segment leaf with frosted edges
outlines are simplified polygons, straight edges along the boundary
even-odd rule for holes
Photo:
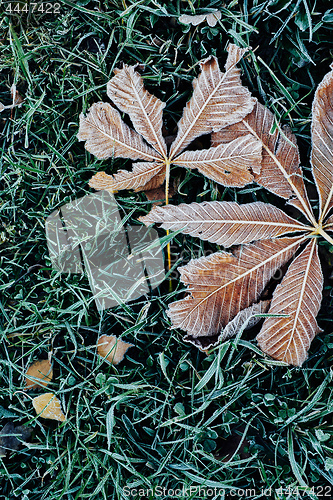
[[[312,135],[312,146],[311,159],[313,175],[316,183],[319,194],[321,212],[324,217],[329,209],[333,204],[332,196],[333,194],[333,71],[330,71],[324,78],[317,88],[314,99],[312,109],[312,125],[311,129]]]
[[[108,96],[118,108],[129,115],[135,130],[129,127],[122,121],[119,111],[109,104],[100,102],[93,105],[86,116],[80,114],[79,140],[86,141],[85,148],[99,159],[124,157],[134,160],[146,160],[148,166],[140,162],[133,166],[132,172],[122,170],[111,177],[104,173],[99,173],[91,179],[89,185],[97,190],[104,189],[114,192],[124,189],[133,189],[137,191],[145,191],[155,189],[163,184],[167,166],[173,163],[188,168],[196,168],[205,175],[223,185],[241,187],[253,181],[251,170],[258,173],[260,169],[260,144],[255,142],[252,137],[238,139],[230,145],[201,151],[180,153],[196,137],[235,123],[251,111],[256,100],[252,98],[248,89],[242,86],[240,78],[240,69],[235,67],[246,51],[232,44],[228,48],[228,54],[224,74],[220,70],[216,58],[212,57],[201,63],[201,73],[193,83],[193,94],[184,111],[183,118],[180,120],[178,134],[169,154],[162,133],[164,103],[145,90],[141,76],[133,66],[124,65],[123,69],[115,69],[115,76],[108,82]]]
[[[166,104],[151,94],[144,88],[143,81],[139,73],[135,71],[135,67],[124,64],[123,69],[115,69],[115,76],[107,83],[107,93],[109,97],[119,109],[129,115],[136,131],[141,134],[150,145],[164,157],[166,154],[166,146],[165,141],[162,135],[162,126],[163,110]]]
[[[323,227],[324,227],[325,231],[333,231],[333,214],[326,219],[326,220]]]
[[[313,239],[292,263],[282,281],[277,287],[274,293],[269,313],[279,315],[287,315],[287,317],[267,317],[257,338],[258,344],[263,351],[275,359],[300,367],[307,357],[307,352],[313,339],[320,329],[315,318],[319,310],[322,297],[323,277],[320,264],[316,239]]]
[[[192,337],[188,335],[183,338],[184,342],[189,342],[197,347],[202,351],[208,353],[210,349],[231,338],[237,335],[242,330],[246,330],[251,328],[258,324],[263,318],[260,316],[268,311],[270,303],[270,300],[263,300],[240,311],[226,326],[219,335],[215,336],[199,337]]]
[[[103,357],[113,365],[117,365],[123,360],[126,353],[129,348],[133,347],[133,344],[128,343],[120,339],[115,336],[102,335],[98,340],[98,344],[97,349],[98,354]]]
[[[299,166],[300,161],[298,148],[295,136],[290,130],[288,126],[282,127],[281,131],[276,127],[272,134],[271,131],[275,125],[275,116],[266,107],[257,102],[252,112],[240,122],[224,129],[222,131],[212,134],[212,146],[228,143],[237,137],[241,137],[250,133],[263,144],[261,167],[260,174],[254,173],[256,182],[275,194],[285,199],[290,199],[290,203],[307,215],[304,206],[295,196],[295,192],[288,181],[288,177],[302,198],[304,203],[312,215],[313,212],[308,200],[301,170]]]
[[[188,151],[184,152],[174,159],[174,164],[183,167],[191,169],[196,169],[207,177],[225,186],[238,187],[242,187],[252,182],[254,179],[250,169],[257,172],[260,171],[262,145],[249,134],[244,137],[237,138],[227,144],[222,144],[216,147],[212,147],[208,150]]]
[[[222,202],[215,201],[209,202],[186,204],[181,204],[177,206],[169,205],[161,207],[154,207],[148,215],[139,218],[146,226],[155,223],[162,223],[162,228],[184,233],[225,247],[253,241],[277,237],[295,231],[305,231],[307,227],[288,216],[275,206],[261,202],[257,202],[241,205],[234,202]]]
[[[129,158],[133,160],[162,161],[162,159],[156,151],[145,143],[140,135],[125,124],[122,120],[119,112],[107,103],[100,102],[92,105],[86,117],[81,112],[80,119],[80,125],[79,132],[77,136],[79,141],[86,141],[85,148],[99,159],[105,159],[113,157]]]
[[[171,147],[170,155],[172,159],[190,144],[198,136],[220,130],[239,121],[251,112],[256,101],[251,95],[248,89],[242,86],[240,79],[240,69],[235,66],[243,56],[247,49],[242,49],[231,43],[228,48],[228,56],[225,68],[225,73],[221,72],[216,58],[212,56],[200,63],[201,71],[197,79],[193,80],[193,93],[184,110],[183,115],[178,124],[178,132],[175,140]]]
[[[151,192],[151,193],[161,187],[165,180],[166,170],[165,166],[162,167],[162,168],[157,175],[156,175],[150,180],[145,184],[139,188],[136,189],[136,191],[144,191],[146,195],[150,200],[149,195],[147,196],[147,193]],[[170,192],[170,189],[169,192],[169,199],[172,195],[172,187]],[[163,197],[165,197],[165,192],[163,189]]]
[[[250,306],[253,302],[257,302],[264,288],[276,271],[291,258],[303,240],[299,238],[283,238],[272,240],[264,240],[238,248],[233,254],[225,252],[215,253],[209,256],[190,261],[186,266],[179,268],[182,282],[188,286],[189,297],[171,304],[168,311],[174,327],[184,330],[194,337],[214,335],[220,332],[222,328],[228,324],[240,310]]]
[[[205,14],[196,15],[192,15],[184,14],[179,17],[179,21],[184,24],[192,24],[193,26],[197,26],[197,25],[202,23],[202,22],[206,21],[209,26],[212,27],[216,26],[217,22],[221,19],[222,16],[221,11],[217,10],[216,11]]]
[[[120,190],[128,189],[132,189],[136,191],[140,190],[147,189],[146,185],[157,187],[163,183],[165,176],[165,168],[162,164],[158,163],[140,162],[133,164],[133,170],[129,171],[121,170],[113,175],[109,175],[104,172],[99,172],[92,177],[89,182],[89,186],[97,190],[105,190],[114,193]],[[153,187],[148,187],[148,189],[153,189]]]
[[[35,410],[38,416],[47,419],[57,420],[63,422],[67,420],[61,408],[61,404],[58,398],[52,393],[45,393],[37,397],[33,398],[32,403]]]

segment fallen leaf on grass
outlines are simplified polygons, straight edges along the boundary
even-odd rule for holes
[[[13,84],[11,88],[11,95],[13,100],[11,105],[3,105],[0,101],[0,112],[1,112],[6,109],[13,109],[14,107],[21,106],[21,104],[25,101],[16,89],[16,86]]]
[[[169,150],[162,132],[164,102],[149,93],[144,87],[142,78],[134,66],[124,65],[122,69],[115,70],[115,76],[108,82],[107,89],[108,97],[121,112],[129,114],[134,130],[124,123],[118,110],[110,104],[101,102],[93,104],[86,116],[81,113],[78,139],[85,142],[85,148],[99,159],[116,158],[128,158],[139,161],[133,164],[133,171],[121,170],[113,175],[108,175],[103,172],[97,172],[88,183],[94,189],[115,192],[126,189],[137,191],[145,191],[158,188],[165,181],[169,185],[169,173],[171,164],[190,169],[196,169],[208,177],[223,185],[241,187],[253,181],[255,172],[259,173],[261,160],[261,143],[250,134],[246,137],[236,138],[229,143],[198,151],[186,151],[187,147],[199,136],[216,132],[241,120],[252,111],[256,101],[241,83],[240,70],[237,65],[247,50],[230,43],[224,73],[220,69],[216,57],[211,56],[200,63],[201,72],[193,82],[193,93],[184,110],[183,115],[178,124],[178,132]]]
[[[103,357],[113,365],[117,365],[123,360],[126,353],[129,348],[133,347],[133,344],[125,342],[115,336],[102,335],[98,340],[97,353],[102,357]]]
[[[258,344],[262,351],[275,359],[300,367],[306,359],[311,342],[320,330],[316,320],[322,299],[323,277],[318,251],[320,236],[333,245],[333,239],[329,234],[333,229],[333,130],[333,71],[329,71],[316,90],[312,110],[312,149],[311,158],[312,172],[319,197],[319,217],[315,217],[307,195],[302,173],[296,138],[289,128],[278,126],[274,115],[258,102],[246,117],[212,135],[213,148],[230,145],[234,141],[249,135],[261,143],[262,151],[260,169],[253,172],[256,182],[297,208],[307,220],[305,224],[290,217],[272,205],[258,202],[241,205],[231,202],[207,202],[176,206],[154,207],[148,215],[139,219],[147,225],[157,221],[165,229],[177,230],[226,247],[239,245],[230,252],[222,251],[193,260],[179,269],[182,282],[188,286],[186,297],[171,304],[168,311],[174,327],[182,329],[205,346],[243,310],[258,302],[276,271],[287,265],[287,271],[280,284],[275,289],[268,314],[257,337]]]
[[[37,388],[46,387],[53,377],[53,371],[52,366],[49,360],[45,359],[46,360],[38,360],[33,363],[27,370],[26,375],[26,389],[33,389]]]
[[[10,90],[13,101],[13,106],[18,106],[24,102],[24,100],[23,98],[18,91],[15,84],[13,84]]]
[[[221,19],[222,15],[220,11],[216,10],[215,12],[207,13],[208,14],[190,15],[184,14],[179,17],[179,21],[184,24],[191,24],[194,26],[196,26],[205,21],[206,21],[209,26],[212,27],[216,26],[217,22]]]
[[[52,393],[46,393],[32,399],[32,403],[37,415],[46,419],[50,419],[60,421],[62,422],[66,421],[66,418],[62,411],[60,402],[58,398]]]
[[[8,422],[0,431],[0,457],[5,457],[8,451],[17,451],[20,447],[22,443],[28,439],[31,435],[32,429],[28,427],[22,426],[15,426],[12,422]]]

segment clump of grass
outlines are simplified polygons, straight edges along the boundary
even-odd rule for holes
[[[320,498],[320,492],[332,494],[333,482],[331,348],[332,283],[326,278],[324,303],[319,317],[323,332],[312,345],[310,357],[302,369],[287,368],[265,358],[254,343],[252,331],[222,345],[207,356],[182,341],[180,332],[172,330],[164,310],[183,290],[173,273],[173,291],[163,284],[149,296],[99,314],[93,302],[87,278],[83,275],[64,275],[52,270],[45,239],[45,219],[57,208],[88,193],[87,180],[106,164],[91,157],[76,140],[79,113],[98,100],[105,100],[105,85],[120,62],[145,64],[144,82],[153,93],[167,102],[165,125],[171,135],[189,96],[198,61],[212,53],[223,59],[228,41],[254,48],[243,64],[244,84],[284,122],[290,123],[299,140],[304,167],[310,145],[309,118],[314,90],[333,60],[332,13],[323,2],[251,2],[191,2],[115,1],[60,1],[60,14],[8,14],[8,2],[0,1],[3,14],[0,23],[0,102],[10,103],[9,87],[14,83],[25,101],[21,108],[3,112],[0,118],[0,194],[0,250],[0,325],[2,338],[0,364],[0,410],[4,424],[9,421],[34,428],[30,442],[1,460],[2,494],[6,499],[125,499],[124,486],[135,489],[194,487],[219,488],[228,499],[232,488],[253,488],[258,499],[263,488],[283,489],[282,498],[289,498],[287,489],[315,487],[301,498]],[[22,392],[25,368],[35,359],[46,357],[49,350],[53,351],[54,377],[49,389],[56,393],[67,413],[67,422],[61,424],[36,418],[30,401]],[[193,172],[181,172],[174,168],[172,175],[179,178],[179,190],[172,203],[209,200],[274,201],[273,196],[255,186],[242,190],[224,189]],[[107,365],[96,354],[96,341],[101,334],[115,334],[136,345],[118,368]],[[180,235],[173,237],[174,267],[214,247]],[[223,16],[217,26],[186,27],[177,21],[182,13],[198,13],[220,8]],[[152,208],[143,194],[121,193],[117,197],[124,215],[131,213],[132,221]],[[331,272],[331,249],[325,243],[322,253],[328,277]],[[109,164],[109,172],[125,165],[120,159]],[[311,177],[308,173],[311,198]]]

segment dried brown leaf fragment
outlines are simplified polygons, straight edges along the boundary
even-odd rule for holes
[[[105,358],[109,362],[114,365],[118,365],[124,358],[125,355],[129,348],[135,346],[122,340],[113,335],[101,335],[98,340],[97,351],[100,356]]]
[[[53,375],[53,370],[52,365],[49,359],[42,360],[38,360],[28,367],[25,375],[26,377],[26,384],[25,388],[29,390],[29,389],[33,389],[45,387],[52,381]]]
[[[179,17],[179,21],[184,24],[191,24],[194,26],[196,26],[206,21],[209,26],[211,27],[215,27],[217,23],[221,18],[222,16],[221,11],[217,10],[216,11],[210,12],[211,13],[192,15],[184,14]]]
[[[56,420],[58,421],[65,422],[66,418],[62,410],[60,400],[52,393],[45,393],[37,397],[33,398],[32,403],[37,415],[46,419]]]
[[[4,457],[11,451],[17,451],[29,438],[31,436],[32,428],[25,426],[17,426],[12,422],[8,422],[3,427],[0,432],[0,457]]]

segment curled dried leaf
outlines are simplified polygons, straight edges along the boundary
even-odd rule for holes
[[[333,69],[324,78],[318,87],[315,94],[312,110],[312,144],[311,161],[314,177],[319,195],[320,201],[321,217],[323,219],[333,205],[333,108]]]
[[[223,185],[233,187],[242,187],[250,183],[254,180],[251,170],[258,173],[260,171],[262,146],[260,142],[248,134],[248,136],[237,138],[226,144],[222,144],[216,147],[212,147],[208,150],[190,151],[186,151],[181,154],[174,160],[174,164],[185,168],[196,169],[207,177]]]
[[[12,422],[8,422],[0,431],[0,457],[5,457],[9,451],[15,451],[19,449],[22,444],[31,436],[32,429],[30,427],[22,426],[15,426]]]
[[[113,157],[130,158],[134,160],[143,160],[152,161],[159,158],[155,150],[147,145],[139,134],[125,124],[122,120],[119,112],[108,103],[99,102],[94,104],[90,109],[88,115],[80,114],[80,128],[78,136],[78,141],[86,141],[85,148],[99,159],[104,159]]]
[[[323,278],[318,253],[318,247],[315,239],[313,239],[289,267],[287,272],[282,281],[275,291],[269,313],[273,315],[282,315],[282,317],[267,317],[257,338],[258,344],[265,353],[278,360],[301,367],[307,356],[307,352],[314,337],[320,331],[316,319],[320,306],[322,296]]]
[[[98,344],[97,349],[98,354],[103,357],[113,365],[117,365],[123,360],[126,353],[129,348],[133,347],[133,344],[124,341],[119,339],[115,336],[102,335],[98,340]]]
[[[160,100],[148,92],[144,87],[142,78],[133,66],[129,66],[125,64],[122,69],[115,69],[115,75],[109,82],[107,86],[107,92],[109,97],[122,112],[128,113],[135,128],[154,149],[159,152],[163,158],[166,154],[166,146],[165,141],[162,135],[162,120],[165,103]]]
[[[260,172],[254,172],[256,182],[280,197],[287,199],[308,217],[313,215],[312,209],[309,203],[301,171],[299,166],[300,164],[299,152],[295,135],[293,134],[288,126],[278,127],[273,113],[260,103],[256,103],[252,111],[242,120],[235,124],[225,128],[219,132],[212,134],[212,146],[228,143],[238,137],[244,137],[250,133],[253,137],[261,142],[263,148],[261,166]]]
[[[197,79],[193,80],[193,93],[184,110],[183,115],[178,124],[178,132],[176,138],[171,147],[170,155],[172,159],[188,146],[195,138],[201,135],[219,131],[224,128],[238,122],[251,112],[256,102],[251,96],[249,90],[242,85],[240,78],[240,69],[236,66],[248,49],[243,49],[233,45],[229,45],[228,50],[229,54],[225,66],[225,73],[221,72],[216,57],[212,56],[200,63],[201,71]]]
[[[174,327],[183,329],[190,335],[194,337],[217,335],[236,315],[239,311],[258,301],[266,285],[274,274],[284,263],[288,262],[302,242],[300,238],[286,238],[271,240],[263,240],[255,243],[247,244],[237,249],[234,253],[222,252],[215,253],[207,257],[191,260],[186,266],[179,268],[182,282],[187,285],[190,295],[179,301],[172,303],[167,312],[173,323]]]
[[[267,313],[270,305],[271,300],[265,300],[254,304],[249,307],[242,310],[228,323],[222,332],[219,338],[219,341],[223,341],[233,337],[233,336],[237,335],[240,330],[246,330],[251,328],[258,324],[262,319],[261,315]]]
[[[148,186],[153,185],[157,187],[164,182],[165,174],[165,168],[163,171],[163,165],[156,163],[144,163],[138,162],[133,165],[133,171],[120,170],[115,175],[109,175],[104,172],[98,172],[89,180],[89,186],[97,190],[106,190],[114,193],[123,189],[132,189],[136,191],[140,191],[144,189]]]

